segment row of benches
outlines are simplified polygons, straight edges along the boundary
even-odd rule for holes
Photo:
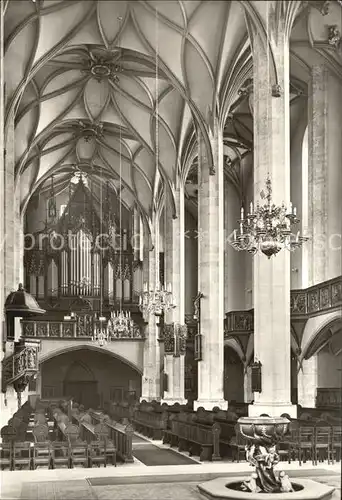
[[[191,454],[198,454],[201,460],[219,460],[223,457],[231,456],[233,460],[239,460],[240,456],[244,455],[246,442],[238,431],[237,421],[239,416],[236,412],[217,410],[209,412],[203,409],[194,412],[185,407],[171,408],[146,403],[138,407],[133,414],[132,423],[137,431],[153,439],[161,439],[172,446],[178,446],[179,451],[187,451]],[[330,420],[331,425],[336,424],[336,416],[325,412],[319,417]],[[297,421],[299,425],[304,426],[309,423],[307,414],[303,411],[301,419]]]
[[[128,424],[126,426],[118,423],[114,423],[110,420],[103,418],[105,417],[101,412],[89,411],[83,414],[73,413],[72,420],[80,427],[80,437],[88,443],[97,439],[98,435],[106,436],[109,442],[113,443],[116,453],[121,460],[126,463],[133,463],[134,461],[132,451],[132,440],[134,432],[132,425]]]

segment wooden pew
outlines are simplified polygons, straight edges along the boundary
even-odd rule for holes
[[[236,414],[232,412],[228,411],[219,411],[211,412],[199,409],[196,414],[195,421],[202,425],[208,426],[212,426],[215,422],[219,424],[221,429],[220,438],[220,446],[221,456],[226,456],[231,454],[231,442],[235,435],[235,426],[238,418]]]
[[[215,423],[211,426],[202,425],[193,421],[188,422],[175,419],[171,421],[171,429],[164,430],[164,436],[163,443],[169,443],[171,446],[178,445],[178,451],[188,451],[190,456],[194,454],[199,454],[201,460],[221,460],[219,449],[220,433],[221,431],[219,423]]]
[[[133,454],[132,441],[134,430],[131,424],[125,425],[111,422],[104,418],[103,419],[104,415],[98,412],[91,412],[90,415],[91,416],[93,425],[101,423],[107,426],[109,431],[109,438],[114,444],[118,456],[123,462],[130,463],[134,462]]]
[[[169,417],[166,411],[162,413],[158,412],[157,413],[150,411],[136,410],[133,417],[132,421],[134,426],[137,431],[153,439],[162,439],[164,430],[166,430]]]
[[[124,424],[130,422],[132,419],[134,411],[134,407],[132,405],[116,403],[110,403],[108,412],[109,412],[110,417],[114,420]]]

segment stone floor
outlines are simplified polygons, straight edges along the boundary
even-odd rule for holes
[[[3,472],[1,480],[1,500],[133,500],[182,500],[198,500],[203,499],[196,489],[198,483],[221,476],[239,475],[243,478],[249,474],[251,470],[246,463],[235,464],[229,463],[214,464],[208,463],[202,463],[194,473],[194,468],[190,466],[177,466],[143,467],[137,465],[91,469],[61,469],[52,471],[47,470]],[[299,476],[309,478],[336,487],[332,500],[340,500],[341,494],[340,463],[333,466],[321,464],[315,468],[306,465],[299,468],[296,463],[290,464],[281,464],[281,468],[291,471],[290,476],[294,478]]]
[[[5,471],[1,473],[1,500],[8,500],[175,500],[203,500],[197,489],[197,484],[217,477],[228,476],[235,476],[248,477],[251,472],[251,468],[246,462],[234,463],[224,461],[220,462],[206,462],[195,465],[177,465],[148,467],[136,460],[133,464],[118,465],[117,467],[95,468],[55,469],[57,470],[38,469],[34,471]],[[276,468],[287,470],[292,478],[298,477],[309,478],[336,487],[332,500],[341,500],[341,464],[328,465],[327,463],[321,463],[314,467],[309,462],[300,466],[295,462],[290,463],[282,462]],[[161,442],[152,442],[163,448]]]

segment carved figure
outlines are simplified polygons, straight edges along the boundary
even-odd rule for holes
[[[310,297],[310,305],[311,311],[315,311],[319,309],[319,305],[318,296],[316,293],[312,293]]]
[[[279,456],[276,450],[276,445],[287,432],[290,421],[283,417],[272,418],[262,414],[260,417],[242,417],[238,419],[238,426],[240,434],[247,440],[247,444],[245,448],[247,461],[255,468],[255,473],[257,477],[252,476],[250,480],[242,483],[243,491],[251,491],[255,492],[256,486],[264,493],[278,493],[288,491],[293,491],[289,478],[283,473],[276,476],[274,471],[274,467],[279,461]]]
[[[279,461],[279,456],[276,452],[276,449],[274,445],[266,446],[254,444],[246,446],[246,458],[249,463],[255,466],[257,475],[256,484],[263,492],[273,493],[280,492],[280,483],[276,477],[273,468]],[[248,482],[244,485],[247,487]]]
[[[342,299],[342,287],[341,283],[338,283],[332,286],[332,303],[335,304],[341,301]]]
[[[341,35],[338,29],[337,25],[332,25],[327,28],[329,28],[328,41],[329,45],[337,49],[340,47],[341,41]]]
[[[29,349],[28,352],[28,368],[31,369],[35,368],[36,366],[36,354],[33,350]]]
[[[242,485],[242,487],[246,492],[246,490],[252,492],[257,493],[261,491],[261,489],[258,485],[257,483],[258,475],[257,473],[253,472],[250,477],[249,481],[244,481]]]
[[[283,471],[282,470],[279,474],[279,478],[281,486],[281,488],[280,486],[281,492],[290,492],[294,491],[288,475]]]
[[[327,288],[323,288],[325,289],[321,289],[321,305],[323,308],[329,306],[329,289]]]

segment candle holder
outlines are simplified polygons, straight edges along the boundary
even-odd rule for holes
[[[300,247],[309,238],[301,236],[298,230],[295,234],[291,227],[301,222],[297,217],[296,209],[291,202],[287,208],[283,202],[279,207],[272,202],[272,188],[269,176],[266,181],[266,195],[262,190],[261,198],[267,200],[262,205],[258,200],[255,210],[251,202],[249,211],[245,217],[243,206],[241,209],[241,216],[238,221],[239,225],[239,230],[235,229],[231,235],[229,242],[236,250],[240,251],[245,250],[252,254],[256,254],[259,250],[269,258],[278,253],[284,248],[290,251],[293,251]]]
[[[156,289],[148,291],[147,282],[144,285],[144,290],[141,294],[139,298],[139,307],[141,311],[145,314],[153,314],[156,316],[160,316],[176,307],[173,303],[172,290],[170,282],[165,290],[164,286],[160,287],[157,283]]]

